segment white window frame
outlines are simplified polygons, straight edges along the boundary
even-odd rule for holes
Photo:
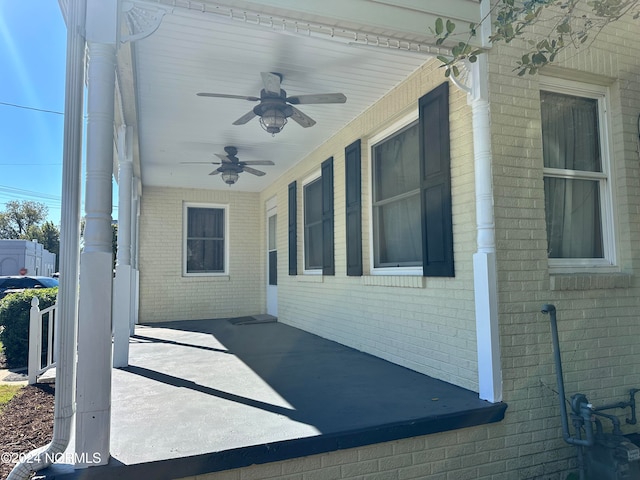
[[[548,263],[551,273],[576,273],[588,271],[611,272],[616,271],[616,228],[614,220],[615,216],[613,197],[615,187],[612,175],[611,161],[612,156],[610,92],[608,87],[563,79],[547,77],[540,77],[539,90],[598,100],[597,101],[599,138],[601,151],[601,162],[602,172],[580,172],[579,176],[573,175],[569,172],[552,168],[543,168],[543,177],[550,173],[555,177],[590,179],[599,180],[599,188],[602,229],[603,253],[603,258],[548,258]]]
[[[189,202],[183,202],[183,230],[182,235],[183,239],[182,258],[182,277],[217,277],[229,275],[229,249],[230,245],[229,236],[229,205],[223,204],[197,203]],[[189,208],[199,208],[224,210],[224,271],[220,272],[187,272],[187,240],[188,210]]]
[[[306,269],[306,248],[305,244],[306,240],[305,218],[305,208],[306,196],[305,187],[309,184],[315,181],[321,181],[321,170],[319,169],[304,179],[302,183],[302,238],[303,268],[302,272],[306,275],[322,275],[323,272],[322,267],[311,269]]]
[[[368,157],[369,175],[368,179],[370,192],[368,196],[369,224],[369,266],[371,275],[404,275],[423,276],[423,266],[399,267],[375,267],[374,214],[374,183],[373,174],[374,170],[373,161],[373,150],[377,144],[381,143],[411,124],[419,120],[419,110],[415,109],[403,116],[391,125],[368,139],[367,144],[366,153]]]

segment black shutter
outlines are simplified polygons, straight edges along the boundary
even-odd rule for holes
[[[358,140],[345,148],[346,219],[346,252],[347,276],[362,276],[363,272],[362,261],[362,216],[361,207],[362,203],[361,194],[361,141]]]
[[[449,106],[448,83],[444,83],[419,99],[420,145],[421,202],[423,245],[423,276],[454,277],[453,244],[451,198],[450,149],[449,120]]]
[[[289,265],[289,275],[297,275],[297,185],[295,181],[288,185],[288,243]]]
[[[333,186],[334,182],[333,175],[333,156],[321,163],[321,179],[322,201],[322,257],[323,267],[322,269],[323,275],[335,275],[334,256],[334,195]]]

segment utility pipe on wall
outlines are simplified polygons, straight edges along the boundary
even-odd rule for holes
[[[16,465],[6,480],[22,480],[30,478],[31,474],[49,466],[58,455],[66,450],[69,442],[75,409],[76,358],[78,304],[77,300],[79,261],[81,169],[83,118],[84,70],[85,41],[81,34],[84,30],[85,16],[85,0],[80,0],[66,0],[67,51],[64,128],[62,199],[60,242],[60,269],[61,273],[58,297],[58,318],[56,335],[59,340],[56,377],[56,392],[54,404],[54,418],[53,439],[45,448],[32,451],[28,454],[26,459]],[[61,2],[61,10],[65,11]]]

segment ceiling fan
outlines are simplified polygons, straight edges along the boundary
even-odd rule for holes
[[[246,172],[258,176],[264,176],[265,172],[250,167],[247,165],[274,165],[274,162],[268,160],[240,161],[236,156],[238,151],[236,147],[232,146],[224,146],[225,154],[214,154],[222,161],[204,162],[181,162],[184,164],[221,164],[219,167],[208,175],[216,175],[221,174],[223,181],[229,185],[235,184],[238,179],[239,173]]]
[[[260,124],[264,130],[273,135],[280,132],[286,124],[289,117],[306,129],[312,126],[317,122],[292,105],[308,104],[346,103],[346,96],[341,93],[332,93],[288,96],[285,90],[281,89],[281,83],[284,75],[276,72],[261,72],[263,87],[259,97],[200,92],[198,96],[223,98],[240,99],[260,103],[247,113],[235,121],[233,125],[242,125],[248,122],[256,116],[260,117]]]

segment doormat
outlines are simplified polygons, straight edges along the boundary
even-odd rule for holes
[[[236,325],[249,325],[258,324],[275,323],[277,322],[277,318],[271,315],[265,314],[258,314],[260,315],[240,317],[231,319],[228,319],[229,323]]]

